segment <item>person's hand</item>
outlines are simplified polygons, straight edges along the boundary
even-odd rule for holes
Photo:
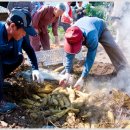
[[[84,84],[84,80],[83,77],[80,77],[77,81],[75,85],[74,84],[74,89],[78,90],[82,90],[80,89],[82,88]]]
[[[62,85],[60,86],[66,87],[68,85],[72,85],[73,81],[73,77],[70,75],[72,74],[66,73],[63,78],[59,81],[59,85]]]
[[[86,13],[86,10],[83,10],[83,13]]]
[[[58,36],[55,36],[55,44],[58,45],[59,45],[59,40]]]
[[[70,20],[72,24],[73,22],[73,20],[70,16]]]
[[[70,25],[72,26],[74,23],[73,19],[70,17],[70,23],[71,21]]]
[[[40,70],[33,70],[32,73],[32,77],[33,81],[38,81],[36,82],[40,83],[44,82],[44,80],[40,72],[38,71]]]
[[[35,29],[35,30],[39,36],[39,34],[43,31],[40,29]]]
[[[79,15],[80,15],[83,13],[81,12],[76,13]]]
[[[36,34],[39,34],[39,30],[37,29],[34,30],[38,33]]]

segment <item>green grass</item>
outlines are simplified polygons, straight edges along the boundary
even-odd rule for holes
[[[87,4],[89,5],[86,5],[86,15],[92,17],[97,17],[105,20],[106,18],[106,11],[104,7],[105,6],[100,5],[102,6],[98,6],[92,7],[91,4]]]
[[[65,33],[63,28],[59,26],[58,29],[59,42],[60,41],[62,41],[64,37],[64,33]],[[50,38],[50,42],[53,43],[54,43],[55,39],[52,31],[52,27],[49,27],[48,29]]]

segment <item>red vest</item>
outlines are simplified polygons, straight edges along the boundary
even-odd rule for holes
[[[63,14],[61,18],[61,22],[71,24],[71,23],[70,19]],[[72,18],[73,15],[72,12],[71,6],[67,5],[69,6],[69,12],[68,13],[71,18]]]

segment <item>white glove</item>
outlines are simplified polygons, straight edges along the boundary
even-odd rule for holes
[[[74,84],[74,89],[79,90],[83,87],[84,83],[84,81],[83,77],[80,77],[77,81],[75,85]]]
[[[73,77],[70,75],[72,74],[66,73],[63,78],[59,81],[59,84],[64,87],[69,84],[70,85],[74,84],[73,83]]]
[[[44,82],[44,79],[43,79],[41,74],[40,74],[39,70],[33,70],[32,73],[32,77],[33,81],[38,81],[36,82],[40,83]]]

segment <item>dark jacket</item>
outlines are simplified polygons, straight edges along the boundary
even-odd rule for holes
[[[1,62],[5,64],[12,64],[16,62],[17,62],[18,55],[21,54],[22,54],[22,49],[26,52],[31,61],[32,65],[33,70],[34,69],[38,69],[38,66],[36,56],[34,51],[30,44],[29,38],[30,37],[26,36],[21,39],[17,41],[13,39],[12,38],[9,42],[7,39],[7,32],[5,27],[5,23],[1,22],[0,23],[0,31],[1,29],[0,34],[0,52],[1,60],[2,60]]]

